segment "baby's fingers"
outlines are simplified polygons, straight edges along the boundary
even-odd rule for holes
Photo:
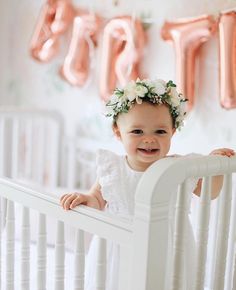
[[[76,199],[77,195],[78,194],[72,193],[74,194],[66,194],[61,197],[61,204],[63,208],[63,209],[67,210],[70,209],[70,206],[74,199]]]
[[[219,155],[226,156],[230,157],[235,155],[235,151],[231,149],[227,148],[219,148],[221,149],[217,149],[211,152],[211,155]]]
[[[72,209],[80,204],[82,204],[86,202],[86,199],[84,195],[82,194],[78,194],[80,195],[76,195],[78,196],[72,201],[70,205],[70,209]]]

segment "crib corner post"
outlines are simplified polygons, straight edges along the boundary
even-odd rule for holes
[[[135,209],[134,226],[133,230],[134,230],[133,260],[132,275],[132,286],[131,290],[164,290],[166,281],[165,282],[168,242],[167,244],[168,236],[167,216],[168,214],[168,204],[163,204],[149,205],[136,202]]]

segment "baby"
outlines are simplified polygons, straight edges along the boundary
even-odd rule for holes
[[[119,196],[124,183],[123,176],[126,171],[123,166],[130,171],[141,177],[140,173],[145,171],[149,166],[158,160],[166,157],[169,151],[172,137],[178,129],[182,127],[185,114],[185,104],[186,100],[177,92],[175,84],[171,81],[166,82],[162,80],[139,80],[135,81],[131,81],[124,89],[116,89],[110,100],[106,105],[108,109],[107,116],[113,117],[113,130],[115,135],[123,144],[126,152],[126,156],[118,156],[111,152],[103,150],[98,152],[97,162],[98,172],[97,180],[87,194],[79,193],[72,193],[66,194],[61,197],[61,204],[64,209],[72,209],[80,204],[83,204],[98,209],[103,209],[110,206],[105,196],[106,188],[103,187],[102,181],[105,177],[109,178],[109,172],[105,172],[105,170],[117,171],[116,174],[122,173],[118,184],[113,184],[113,187],[117,186],[115,195]],[[212,192],[213,198],[217,196],[221,188],[222,182],[222,177],[213,177]],[[234,150],[226,148],[212,150],[210,154],[217,155],[225,155],[229,157],[235,155]],[[193,192],[199,196],[201,187],[201,179]],[[134,194],[138,179],[134,184],[127,186]],[[116,170],[113,166],[119,166]],[[109,162],[106,166],[103,163]],[[119,158],[123,162],[118,162]],[[113,168],[109,165],[111,162]]]
[[[99,150],[97,154],[97,179],[88,193],[74,193],[64,194],[61,198],[61,205],[66,210],[72,209],[81,204],[101,210],[104,210],[117,216],[128,219],[132,219],[134,212],[134,197],[137,185],[143,173],[150,165],[159,160],[166,157],[169,151],[172,138],[177,129],[181,129],[185,115],[185,104],[186,100],[177,92],[175,84],[171,81],[166,82],[162,80],[139,80],[132,81],[123,89],[116,89],[110,100],[106,105],[108,109],[107,116],[113,117],[113,130],[116,137],[122,142],[126,152],[126,156],[119,156],[112,152],[105,150]],[[119,259],[119,246],[109,242],[107,249],[107,271],[106,290],[117,290],[118,285]],[[87,265],[85,273],[85,290],[94,290],[95,264],[97,246],[98,241],[96,236],[92,242],[86,261]],[[223,178],[222,176],[217,176],[212,179],[212,198],[216,197],[221,190]],[[234,155],[234,151],[226,148],[221,148],[211,152],[211,154],[218,155],[225,155],[229,157]],[[201,189],[201,178],[199,181],[195,180],[190,185],[190,190],[199,196]],[[193,256],[193,251],[189,250],[186,254],[186,261]],[[188,274],[186,278],[187,284],[186,289],[190,289],[191,281]],[[194,245],[193,239],[189,240],[192,233],[190,228],[188,233],[189,244]],[[190,265],[193,259],[191,258]]]

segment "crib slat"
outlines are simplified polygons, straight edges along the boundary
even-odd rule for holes
[[[68,152],[68,161],[66,173],[67,175],[66,182],[66,186],[69,188],[74,188],[76,185],[76,178],[75,174],[76,170],[76,147],[73,141],[69,140],[68,144],[67,142]]]
[[[232,285],[233,281],[232,282],[233,274],[233,270],[236,265],[234,265],[234,259],[236,259],[235,252],[235,246],[236,226],[236,195],[235,191],[232,198],[231,213],[230,224],[229,237],[228,250],[227,257],[226,262],[227,260],[226,268],[225,287],[225,289],[232,289]],[[236,283],[234,287],[233,289],[236,289]]]
[[[176,208],[175,223],[174,243],[173,250],[174,248],[173,257],[173,270],[171,288],[173,290],[179,290],[183,289],[184,262],[184,249],[186,248],[185,243],[186,237],[185,239],[186,233],[186,224],[188,212],[188,193],[186,190],[186,180],[184,183],[180,184],[178,188]]]
[[[38,119],[38,120],[34,122],[34,132],[33,136],[34,140],[34,145],[33,151],[34,156],[33,165],[32,169],[34,169],[33,180],[41,184],[43,184],[43,179],[44,163],[45,165],[44,158],[44,153],[45,139],[44,128],[45,124],[42,119]]]
[[[102,238],[98,238],[98,252],[96,268],[95,281],[94,290],[104,290],[106,287],[106,240]]]
[[[236,245],[234,245],[234,256],[233,254],[234,265],[232,271],[233,272],[232,287],[228,289],[232,289],[235,290],[236,288]]]
[[[80,230],[77,230],[76,235],[76,242],[75,246],[74,263],[74,290],[84,290],[84,278],[85,260],[85,256],[84,237],[84,231]]]
[[[207,246],[209,226],[210,212],[210,207],[211,195],[210,197],[211,189],[211,178],[209,177],[204,177],[202,183],[202,188],[200,200],[200,206],[198,216],[197,241],[196,264],[196,271],[194,288],[195,290],[199,290],[204,289],[205,270],[206,266],[205,267],[206,262]]]
[[[215,268],[214,285],[213,290],[220,290],[224,289],[225,274],[226,264],[227,249],[228,241],[229,226],[231,210],[232,188],[232,174],[224,174],[224,180],[222,192],[221,196],[220,205],[219,222],[217,244],[216,263]]]
[[[219,211],[219,197],[215,202],[215,204],[213,208],[212,209],[211,216],[212,220],[212,224],[210,224],[212,234],[209,235],[208,245],[209,244],[213,245],[208,249],[208,253],[209,265],[207,273],[206,274],[208,278],[209,276],[209,287],[213,288],[213,282],[215,268],[216,258],[216,250],[217,246],[216,244],[217,234]]]
[[[45,215],[40,213],[39,216],[38,232],[37,251],[37,290],[46,290],[46,217]]]
[[[25,160],[24,175],[25,176],[28,178],[32,178],[32,163],[33,151],[32,153],[33,146],[33,142],[32,138],[33,132],[33,124],[32,119],[28,120],[25,120],[26,127],[25,132],[25,147],[24,156]]]
[[[57,231],[56,235],[55,252],[55,285],[54,289],[57,290],[64,290],[64,278],[65,258],[65,250],[64,231],[64,223],[60,221],[57,221]]]
[[[45,125],[45,135],[44,133],[45,142],[44,147],[45,145],[44,152],[45,161],[44,168],[44,184],[51,187],[58,186],[58,174],[60,150],[61,142],[58,142],[58,141],[60,137],[59,127],[57,123],[48,120]],[[50,146],[46,146],[49,142]]]
[[[18,173],[19,155],[19,119],[17,118],[14,120],[13,118],[12,123],[13,128],[12,129],[12,151],[11,168],[11,176],[13,179],[18,177]]]
[[[0,288],[1,290],[2,280],[2,198],[0,195]]]
[[[12,201],[8,200],[7,205],[6,227],[6,290],[14,290],[14,265],[15,247],[15,243],[14,245],[15,239],[15,219],[14,204]]]
[[[21,289],[23,290],[27,290],[31,288],[29,288],[30,276],[30,230],[29,213],[29,209],[23,206],[22,211],[22,234],[21,257]]]
[[[1,159],[0,166],[0,176],[4,176],[5,170],[4,165],[5,163],[4,161],[5,157],[4,159],[5,153],[4,155],[5,146],[4,142],[5,138],[4,139],[5,131],[5,123],[4,119],[1,118],[0,121],[0,161]]]

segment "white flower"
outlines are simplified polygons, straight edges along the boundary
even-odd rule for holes
[[[109,103],[113,104],[119,102],[118,96],[115,94],[113,94],[110,99],[109,102]]]
[[[183,117],[185,115],[186,111],[186,103],[185,102],[181,102],[178,108],[179,114],[179,115]]]
[[[175,87],[171,87],[170,89],[170,93],[171,101],[172,106],[177,107],[180,105],[180,99],[177,91]]]
[[[173,119],[174,119],[175,127],[179,129],[183,126],[183,121],[185,117],[186,110],[185,105],[185,99],[177,91],[175,85],[172,81],[166,82],[160,79],[152,80],[146,79],[142,80],[138,79],[135,81],[131,81],[122,89],[116,89],[110,100],[106,105],[107,109],[107,116],[112,116],[114,119],[119,113],[126,112],[131,108],[134,103],[138,104],[142,104],[144,98],[151,103],[158,104],[166,104],[170,107],[170,111]]]
[[[156,82],[161,83],[165,88],[167,84],[164,80],[160,79],[156,79]]]
[[[137,95],[136,100],[137,104],[142,104],[142,99],[138,96]]]
[[[140,84],[141,85],[136,85],[136,89],[135,92],[137,97],[143,98],[148,91],[148,89],[144,86]]]
[[[109,115],[113,116],[114,114],[114,106],[110,105],[106,105],[106,109],[105,112],[108,116]]]
[[[136,97],[136,82],[132,80],[133,81],[131,81],[125,86],[124,91],[123,97],[128,99],[131,103]]]
[[[166,91],[166,83],[163,81],[159,79],[158,79],[154,81],[153,80],[152,87],[153,85],[153,89],[152,91],[158,95],[159,95],[159,96],[164,94]]]

